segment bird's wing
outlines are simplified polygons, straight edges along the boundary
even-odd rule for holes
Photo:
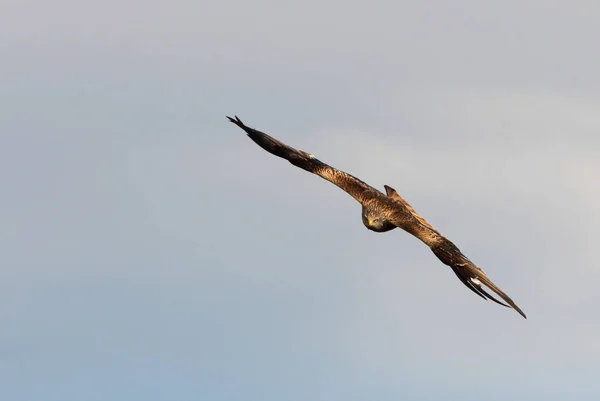
[[[436,230],[421,216],[392,188],[386,185],[385,188],[388,196],[396,201],[396,208],[389,219],[392,223],[417,237],[427,244],[438,258],[445,264],[450,266],[462,283],[478,295],[485,299],[489,299],[497,303],[505,306],[509,305],[525,318],[525,314],[514,302],[511,298],[492,282],[482,270],[461,253],[458,247]],[[482,287],[482,283],[505,301],[507,305],[496,299]]]
[[[402,228],[420,238],[420,234],[440,235],[434,227],[415,211],[413,207],[402,197],[397,192],[394,188],[384,185],[387,196],[395,200],[398,206],[392,218],[396,222],[398,227]],[[407,229],[409,227],[403,227],[403,226],[414,225],[414,232]]]
[[[287,160],[292,164],[305,170],[315,174],[331,182],[345,191],[362,204],[367,200],[382,193],[359,179],[349,174],[328,165],[315,158],[314,155],[293,148],[260,131],[246,126],[236,115],[235,118],[226,117],[233,123],[245,131],[250,138],[262,148],[271,153]]]
[[[464,285],[485,299],[489,299],[504,306],[510,306],[525,318],[525,314],[515,303],[512,299],[491,281],[485,273],[465,256],[461,252],[451,241],[444,237],[443,240],[431,248],[435,255],[445,264],[451,267],[454,272]],[[509,305],[506,305],[496,299],[483,288],[482,284],[491,290]]]

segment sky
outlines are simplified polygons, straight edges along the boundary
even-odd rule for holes
[[[597,400],[600,396],[600,332],[597,249],[600,232],[600,54],[598,50],[600,4],[593,1],[456,1],[452,2],[344,1],[144,1],[0,0],[0,256],[0,386],[3,399],[14,401],[123,400],[462,400]],[[382,189],[389,184],[488,274],[528,314],[528,319],[474,295],[419,241],[398,229],[381,235],[362,226],[359,204],[333,185],[261,150],[224,116],[237,114],[244,122]]]

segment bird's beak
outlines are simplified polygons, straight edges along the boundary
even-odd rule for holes
[[[369,226],[373,226],[373,221],[372,220],[368,220],[368,224]]]

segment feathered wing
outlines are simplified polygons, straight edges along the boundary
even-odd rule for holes
[[[245,131],[250,138],[262,148],[270,153],[287,160],[292,164],[307,171],[315,174],[331,182],[349,194],[362,204],[376,194],[380,192],[357,178],[340,170],[334,168],[320,161],[310,154],[293,148],[260,131],[246,126],[236,115],[235,118],[226,117],[233,123]]]
[[[421,216],[392,188],[386,185],[385,188],[388,196],[400,203],[397,210],[391,216],[392,223],[414,235],[428,245],[436,256],[445,264],[451,267],[453,271],[463,284],[475,293],[485,299],[489,299],[504,306],[510,306],[525,318],[525,313],[516,305],[512,299],[491,281],[483,271],[466,257],[452,242],[437,231]],[[505,301],[507,305],[495,298],[483,288],[482,283]]]
[[[404,207],[402,211],[408,216],[410,216],[410,220],[414,220],[419,226],[428,230],[429,232],[437,234],[441,236],[434,227],[415,211],[413,207],[402,197],[398,194],[396,190],[390,186],[384,185],[385,190],[387,195],[392,198],[401,203]]]
[[[489,299],[504,306],[510,306],[525,318],[525,314],[516,304],[512,299],[491,281],[485,273],[465,256],[461,252],[451,241],[444,237],[439,244],[431,247],[435,255],[445,264],[451,267],[463,284],[485,299]],[[486,286],[506,302],[509,305],[506,305],[496,299],[483,288],[482,284]]]

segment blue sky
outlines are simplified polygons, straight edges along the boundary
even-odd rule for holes
[[[62,0],[52,1],[0,1],[0,182],[4,185],[0,202],[0,387],[6,400],[419,400],[460,399],[597,400],[599,396],[600,336],[597,252],[600,217],[600,79],[598,4],[591,2],[514,1],[498,2],[324,2],[108,1],[92,4]],[[419,241],[398,230],[379,235],[363,228],[359,204],[334,186],[262,151],[224,118],[231,114],[380,188],[390,184],[443,233],[449,237],[525,310],[529,319],[474,296]]]

